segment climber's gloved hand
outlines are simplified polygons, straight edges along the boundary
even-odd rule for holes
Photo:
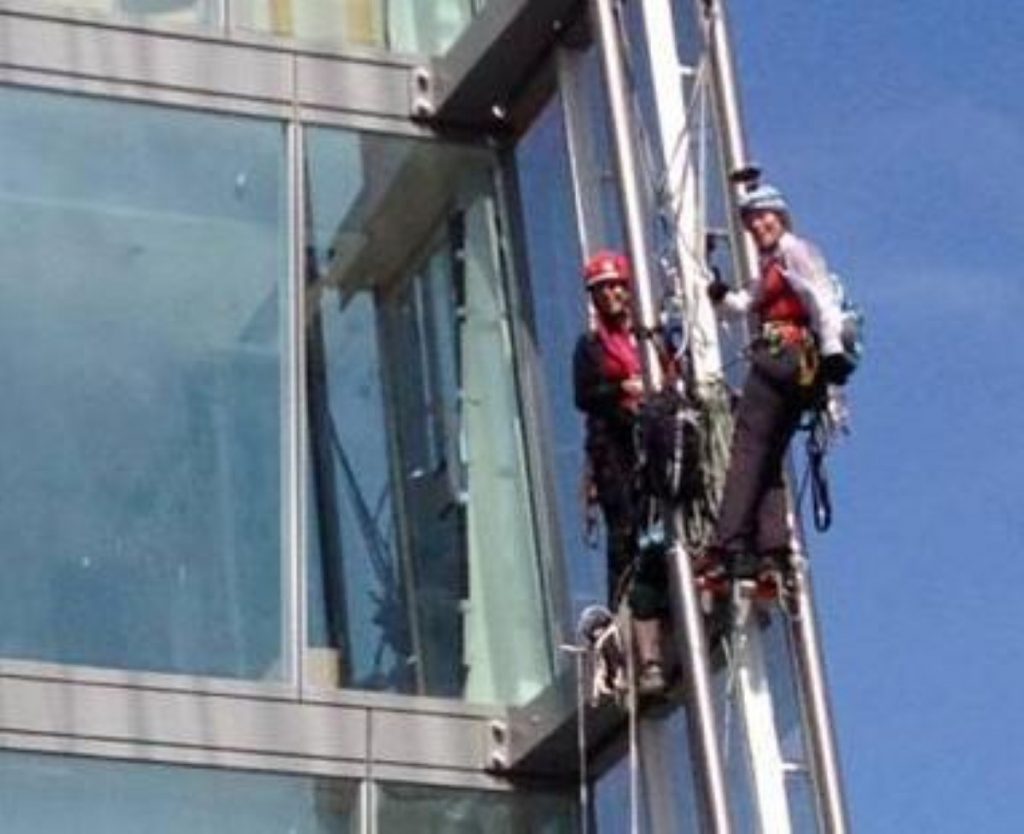
[[[730,285],[717,276],[707,284],[707,292],[708,296],[713,303],[717,305],[723,300],[730,290]]]
[[[824,356],[822,359],[821,374],[826,383],[840,386],[844,385],[855,368],[855,364],[846,354],[838,353]]]

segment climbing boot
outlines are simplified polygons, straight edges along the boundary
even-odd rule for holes
[[[642,698],[662,697],[666,692],[668,687],[667,680],[663,666],[660,661],[649,661],[644,664],[639,673],[636,681],[637,695]]]

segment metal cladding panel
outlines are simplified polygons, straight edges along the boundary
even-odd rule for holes
[[[513,108],[515,99],[521,95],[537,73],[538,67],[559,36],[569,28],[584,5],[580,0],[491,0],[445,56],[433,63],[435,76],[432,105],[437,119],[444,123],[496,128],[503,120],[505,111]]]
[[[0,16],[0,62],[10,66],[208,92],[223,95],[288,101],[291,91],[291,59],[289,54],[222,43],[99,26],[13,16]]]
[[[487,763],[488,753],[486,723],[478,719],[467,719],[451,716],[436,716],[405,712],[373,712],[371,716],[371,740],[374,762],[394,764],[423,765],[440,768],[479,770]]]
[[[296,99],[303,105],[406,118],[410,112],[410,67],[367,62],[346,61],[299,54],[296,58]]]
[[[301,768],[325,773],[342,766],[372,762],[374,767],[397,768],[411,774],[433,772],[442,783],[452,783],[456,773],[474,772],[483,785],[494,782],[484,771],[490,759],[489,729],[496,719],[478,714],[445,713],[369,706],[298,702],[292,699],[163,690],[127,686],[7,677],[0,688],[0,745],[35,748],[37,743],[23,744],[17,740],[51,740],[62,751],[174,760],[184,757],[191,763],[220,764],[223,757],[249,757],[251,767],[275,767],[289,759],[309,763]]]
[[[169,765],[230,768],[234,769],[353,779],[363,778],[367,772],[365,762],[349,760],[333,760],[242,752],[236,751],[86,739],[71,737],[42,736],[28,733],[0,732],[0,750],[14,752],[29,752],[100,758]],[[450,782],[461,784],[464,779],[454,778]]]
[[[221,99],[283,104],[406,120],[410,112],[410,69],[409,62],[308,54],[279,45],[232,43],[202,37],[123,28],[107,25],[0,14],[0,69],[45,73],[51,76],[144,86],[158,90],[215,96]]]
[[[0,731],[49,734],[162,745],[212,748],[330,759],[366,760],[366,710],[303,704],[284,701],[263,700],[18,679],[4,679],[0,703]]]

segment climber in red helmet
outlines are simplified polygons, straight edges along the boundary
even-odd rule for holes
[[[575,404],[586,416],[586,451],[591,477],[606,526],[607,542],[607,573],[609,606],[615,610],[627,590],[628,578],[631,574],[634,593],[630,594],[638,659],[637,691],[646,695],[659,694],[667,687],[662,652],[661,611],[638,606],[636,600],[652,596],[635,593],[635,586],[646,581],[641,572],[629,571],[637,556],[641,503],[635,436],[635,425],[644,394],[640,353],[633,325],[632,298],[632,272],[628,257],[613,251],[599,251],[586,262],[583,275],[595,315],[594,329],[579,338],[573,360]]]

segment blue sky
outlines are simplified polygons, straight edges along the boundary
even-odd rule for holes
[[[733,0],[730,5],[752,154],[790,197],[799,230],[818,242],[869,312],[869,355],[853,384],[854,434],[833,456],[831,466],[837,505],[834,529],[811,545],[853,829],[859,832],[1018,832],[1024,829],[1024,732],[1016,714],[1024,678],[1021,600],[1024,595],[1024,518],[1020,498],[1024,461],[1021,412],[1024,408],[1024,281],[1020,261],[1024,236],[1019,196],[1024,195],[1023,5],[1004,3],[766,0]]]

